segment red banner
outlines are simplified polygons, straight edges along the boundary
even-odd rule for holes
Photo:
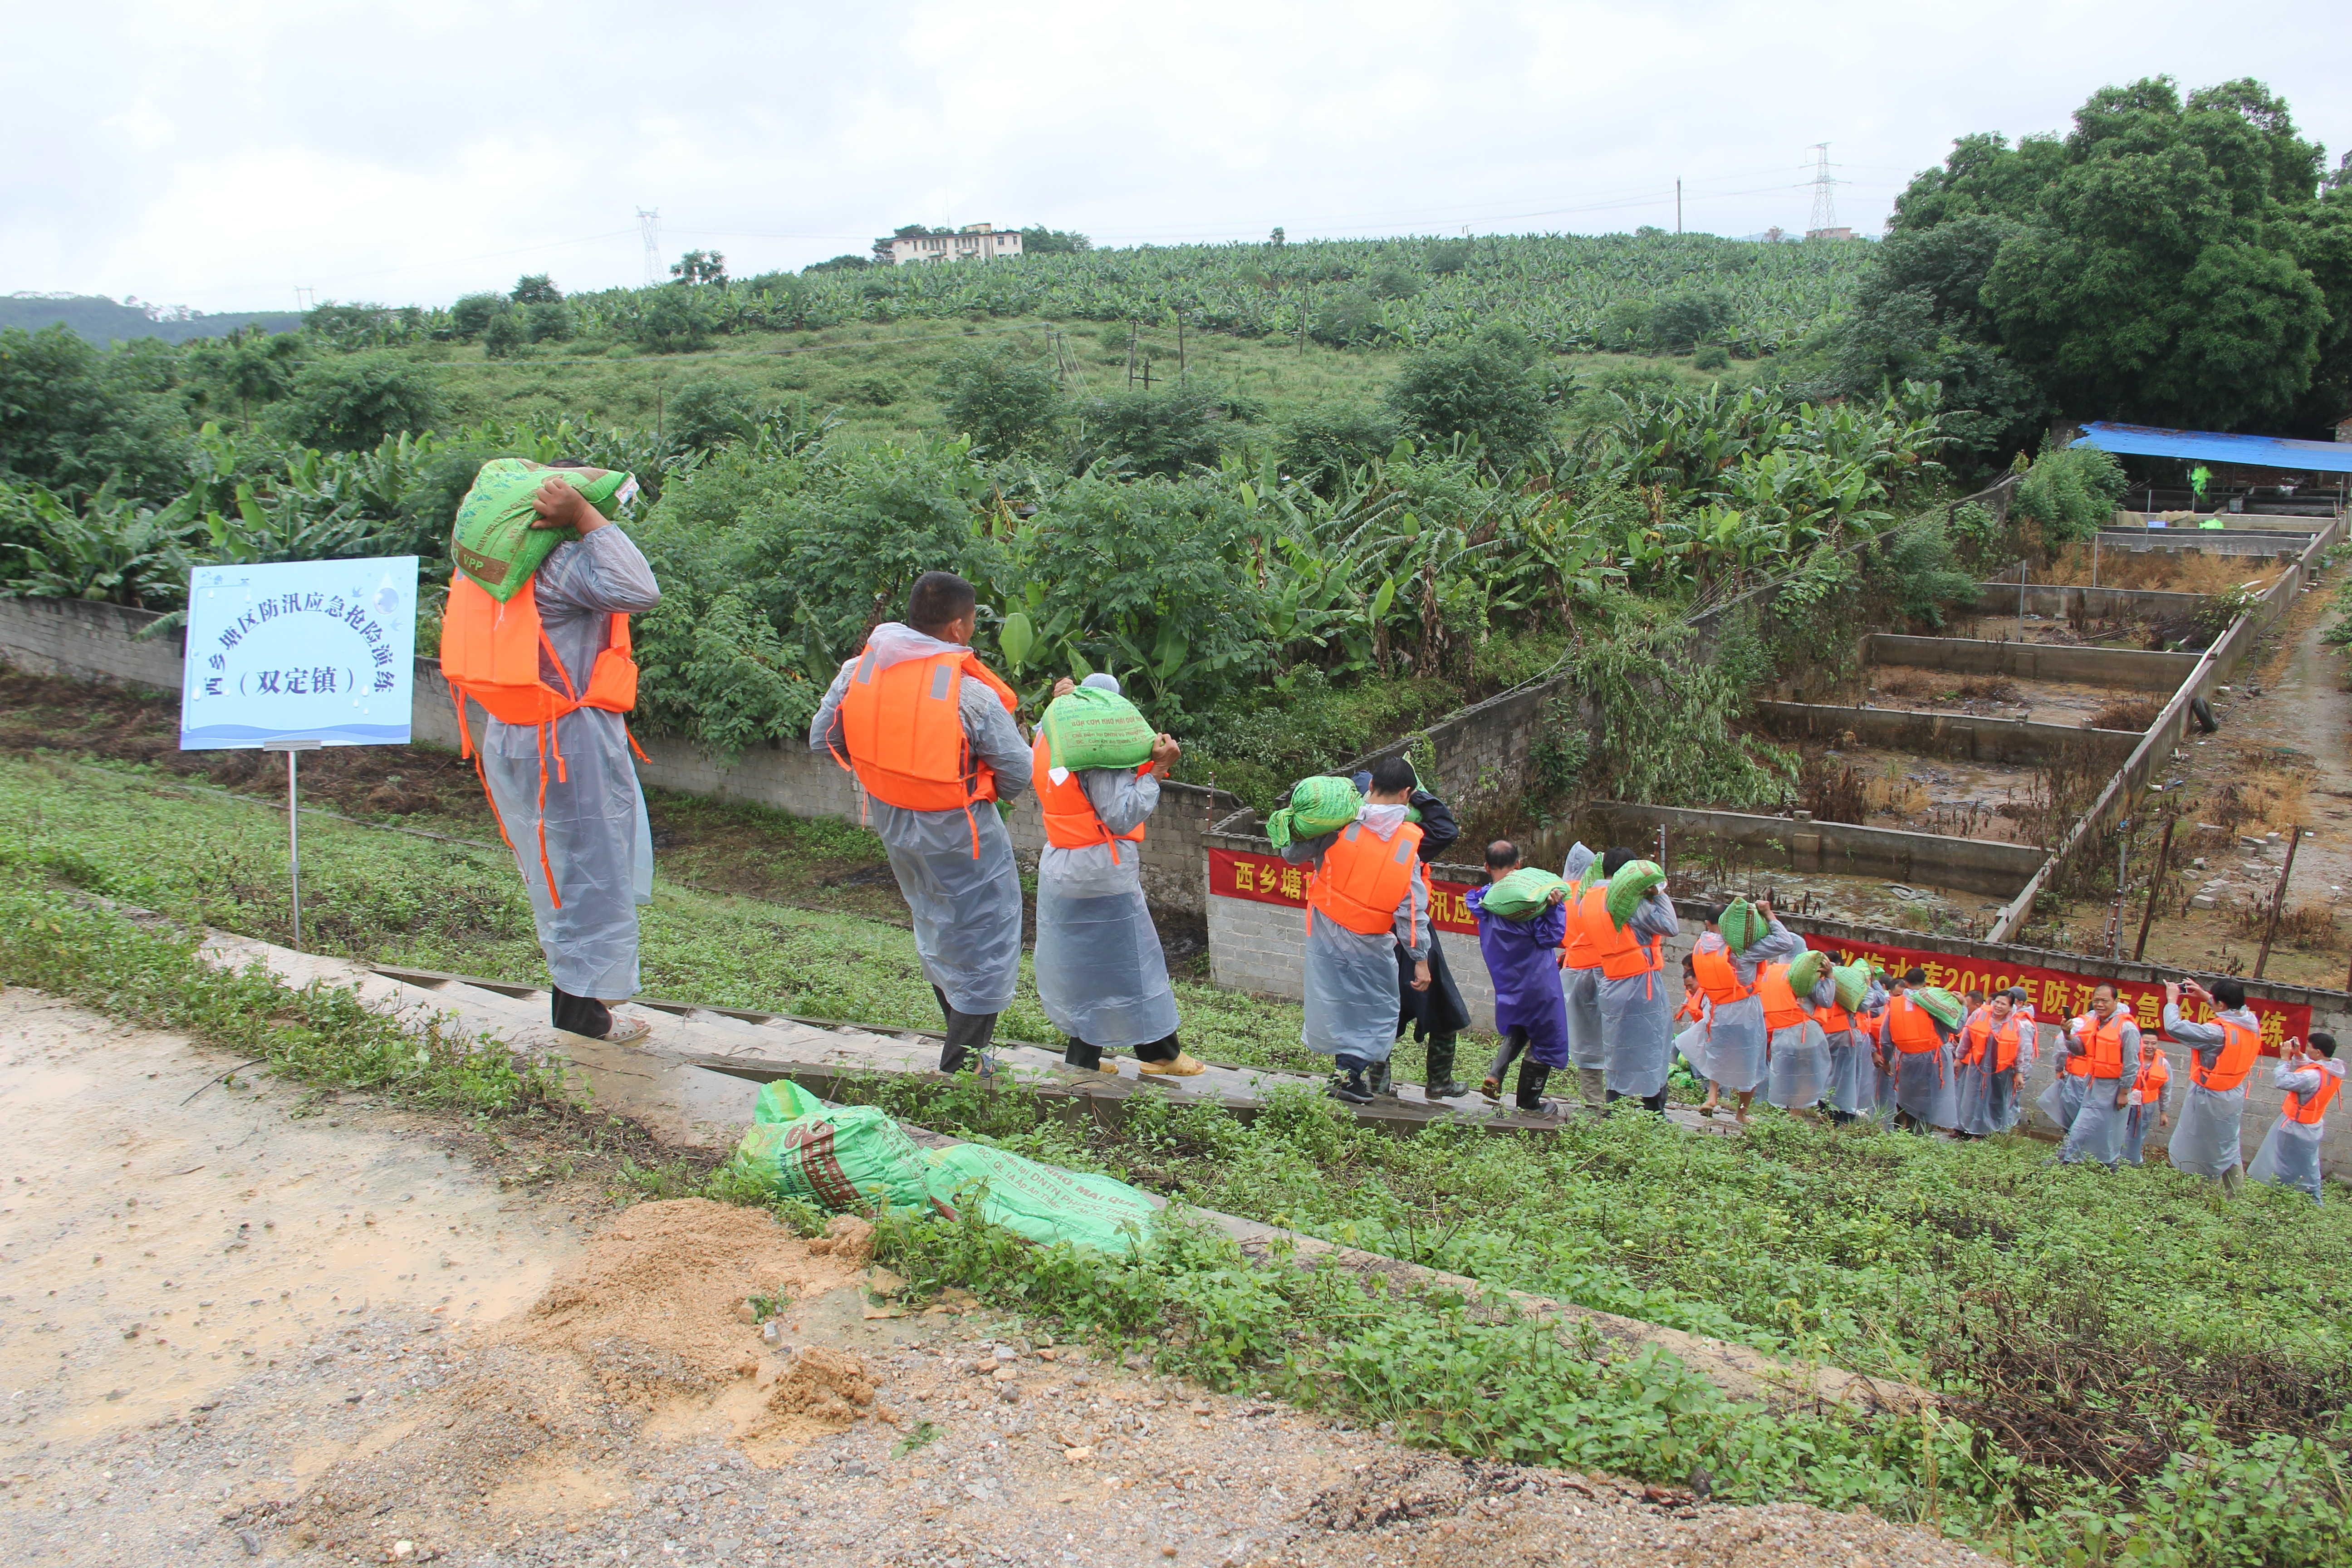
[[[1971,991],[1990,992],[2013,986],[2023,988],[2041,1023],[2059,1025],[2087,1011],[2094,987],[2100,984],[2115,984],[2120,1000],[2142,1029],[2152,1034],[2159,1030],[2163,994],[2162,985],[2081,975],[2045,968],[1997,964],[1888,945],[1807,935],[1808,946],[1837,954],[1842,963],[1870,955],[1896,975],[1916,965],[1925,971],[1928,984],[1962,994]],[[2304,1005],[2284,1005],[2251,997],[2250,1005],[2261,1025],[2263,1053],[2274,1057],[2286,1037],[2309,1038],[2312,1009]],[[2210,1020],[2213,1009],[2183,999],[2183,1016],[2200,1022]]]
[[[1305,909],[1308,867],[1287,863],[1278,856],[1252,854],[1213,848],[1208,851],[1212,895]],[[1439,931],[1475,935],[1477,928],[1465,902],[1471,885],[1430,879],[1431,921]]]

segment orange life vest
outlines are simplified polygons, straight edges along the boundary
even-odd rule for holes
[[[2284,1096],[2281,1119],[2315,1127],[2322,1122],[2329,1105],[2341,1089],[2342,1077],[2323,1068],[2320,1069],[2322,1085],[2306,1098],[2290,1091]]]
[[[1575,917],[1584,931],[1587,946],[1607,979],[1625,979],[1656,972],[1663,968],[1663,938],[1652,937],[1645,942],[1628,927],[1619,928],[1606,910],[1606,882],[1591,887],[1579,900]]]
[[[1684,1002],[1675,1016],[1677,1020],[1701,1021],[1705,1015],[1705,994],[1694,985],[1687,990]]]
[[[1920,1054],[1939,1050],[1942,1040],[1934,1016],[1911,999],[1907,993],[1898,994],[1890,1001],[1883,1026],[1886,1038],[1904,1054]]]
[[[2216,1019],[2224,1035],[2213,1068],[2205,1068],[2197,1051],[2191,1050],[2189,1067],[2191,1080],[2200,1087],[2216,1093],[2226,1093],[2242,1084],[2260,1052],[2260,1030],[2224,1017]]]
[[[1570,906],[1563,945],[1562,969],[1587,970],[1600,966],[1601,957],[1593,944],[1591,932],[1583,917],[1586,899],[1594,890],[1606,891],[1604,882],[1581,891],[1571,887],[1568,900]]]
[[[2066,1057],[2065,1070],[2072,1075],[2113,1079],[2122,1076],[2121,1034],[2124,1025],[2131,1020],[2120,1006],[2104,1025],[2094,1022],[2089,1033],[2079,1037],[2084,1049]]]
[[[1692,955],[1695,973],[1700,987],[1715,1007],[1721,1008],[1745,1000],[1757,994],[1753,987],[1740,983],[1733,958],[1727,950],[1695,949]]]
[[[1106,843],[1111,846],[1114,863],[1118,861],[1118,842],[1142,842],[1147,833],[1142,823],[1123,834],[1112,835],[1097,815],[1075,770],[1066,770],[1060,784],[1053,781],[1049,765],[1050,744],[1041,734],[1033,749],[1033,786],[1042,805],[1047,844],[1069,850]],[[1148,772],[1149,763],[1137,772]]]
[[[1768,1029],[1775,1031],[1801,1024],[1807,1016],[1807,1009],[1794,995],[1789,978],[1789,965],[1785,963],[1766,963],[1759,969],[1755,993],[1762,999],[1764,1017]]]
[[[1988,1010],[1980,1009],[1968,1023],[1964,1034],[1965,1051],[1959,1060],[1962,1065],[1973,1065],[1984,1059],[1989,1042],[1991,1048],[1991,1064],[1989,1070],[1995,1073],[2006,1071],[2014,1066],[2019,1053],[2021,1020],[2014,1012],[1998,1026],[1993,1024]]]
[[[2163,1051],[2143,1037],[2140,1068],[2135,1081],[2135,1089],[2141,1094],[2143,1105],[2153,1105],[2168,1081],[2170,1067]]]
[[[545,809],[548,757],[552,752],[558,782],[569,782],[554,728],[557,720],[584,707],[626,714],[634,706],[639,672],[632,656],[628,616],[621,612],[609,615],[606,647],[597,653],[585,692],[577,691],[546,635],[535,600],[535,578],[502,604],[461,573],[452,574],[444,610],[439,664],[457,707],[462,757],[475,757],[479,775],[483,767],[472,746],[464,703],[470,697],[500,723],[537,729],[541,754],[538,848],[551,905],[563,907],[546,847]],[[482,781],[503,839],[513,848],[484,776]],[[548,685],[544,673],[551,668],[562,689]]]
[[[1822,1026],[1825,1034],[1832,1035],[1851,1031],[1854,1025],[1854,1016],[1833,1001],[1825,1006],[1809,1009],[1811,1016]]]
[[[1309,877],[1307,904],[1347,929],[1367,936],[1391,930],[1396,910],[1408,892],[1418,867],[1417,851],[1422,836],[1419,826],[1407,823],[1386,843],[1359,822],[1345,826],[1323,855],[1320,867]],[[1412,931],[1412,944],[1420,942],[1416,923]]]
[[[967,677],[985,684],[1010,714],[1018,707],[1015,693],[967,647],[905,660],[881,670],[870,645],[856,661],[839,708],[846,759],[835,751],[835,760],[855,773],[868,796],[905,810],[964,812],[998,797],[994,770],[972,755],[959,705],[961,683]]]

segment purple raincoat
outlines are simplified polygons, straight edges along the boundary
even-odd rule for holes
[[[1566,905],[1548,904],[1528,921],[1515,921],[1489,914],[1482,908],[1486,888],[1475,888],[1465,900],[1477,924],[1480,947],[1494,986],[1497,1030],[1507,1035],[1516,1026],[1528,1030],[1529,1058],[1541,1066],[1557,1069],[1570,1064],[1567,1005],[1560,984],[1558,950],[1566,931]]]

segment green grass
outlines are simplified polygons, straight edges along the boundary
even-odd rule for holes
[[[401,352],[432,366],[448,405],[449,423],[549,415],[597,425],[654,427],[680,389],[711,378],[740,383],[765,403],[806,399],[811,408],[839,419],[845,436],[873,438],[945,431],[937,383],[945,362],[976,346],[998,343],[1050,363],[1049,331],[1063,331],[1079,374],[1072,388],[1081,395],[1126,389],[1128,353],[1101,347],[1112,324],[1024,319],[972,323],[919,319],[887,324],[851,324],[814,331],[747,332],[719,339],[703,353],[660,355],[593,340],[545,346],[520,359],[488,360],[478,347],[436,343]],[[1295,342],[1187,332],[1187,373],[1263,402],[1276,425],[1307,408],[1335,403],[1378,404],[1404,356],[1394,350],[1334,349],[1309,342],[1302,354]],[[1735,385],[1753,372],[1742,365],[1717,374],[1692,370],[1689,359],[1591,353],[1562,359],[1582,377],[1619,364],[1664,365],[1693,389],[1720,379]],[[1151,358],[1155,386],[1179,374],[1174,331],[1146,327],[1139,334],[1139,358]]]
[[[656,853],[656,900],[640,913],[645,992],[709,1004],[836,1018],[879,1027],[938,1028],[940,1017],[908,928],[854,914],[795,908],[741,894],[701,890],[671,879],[670,856],[706,869],[717,841],[747,846],[731,875],[790,877],[795,855],[849,864],[880,862],[878,840],[848,824],[795,824],[799,836],[723,831],[751,812],[775,829],[758,808],[709,805],[710,834],[680,834],[686,847]],[[74,886],[246,934],[285,942],[291,934],[282,813],[191,791],[144,769],[48,757],[0,757],[0,860]],[[544,966],[517,871],[504,847],[473,848],[307,817],[303,825],[304,932],[310,948],[354,958],[543,984]],[[1189,1049],[1216,1059],[1311,1070],[1321,1061],[1299,1046],[1299,1009],[1180,980],[1177,993]],[[1006,1037],[1056,1044],[1024,959],[1020,992],[1000,1026]],[[479,835],[487,824],[470,817],[409,819]]]

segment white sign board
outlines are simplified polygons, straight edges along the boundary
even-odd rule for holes
[[[410,741],[418,560],[407,557],[200,567],[191,570],[180,742],[181,749],[257,748],[288,741],[310,741],[327,745],[404,744]]]

